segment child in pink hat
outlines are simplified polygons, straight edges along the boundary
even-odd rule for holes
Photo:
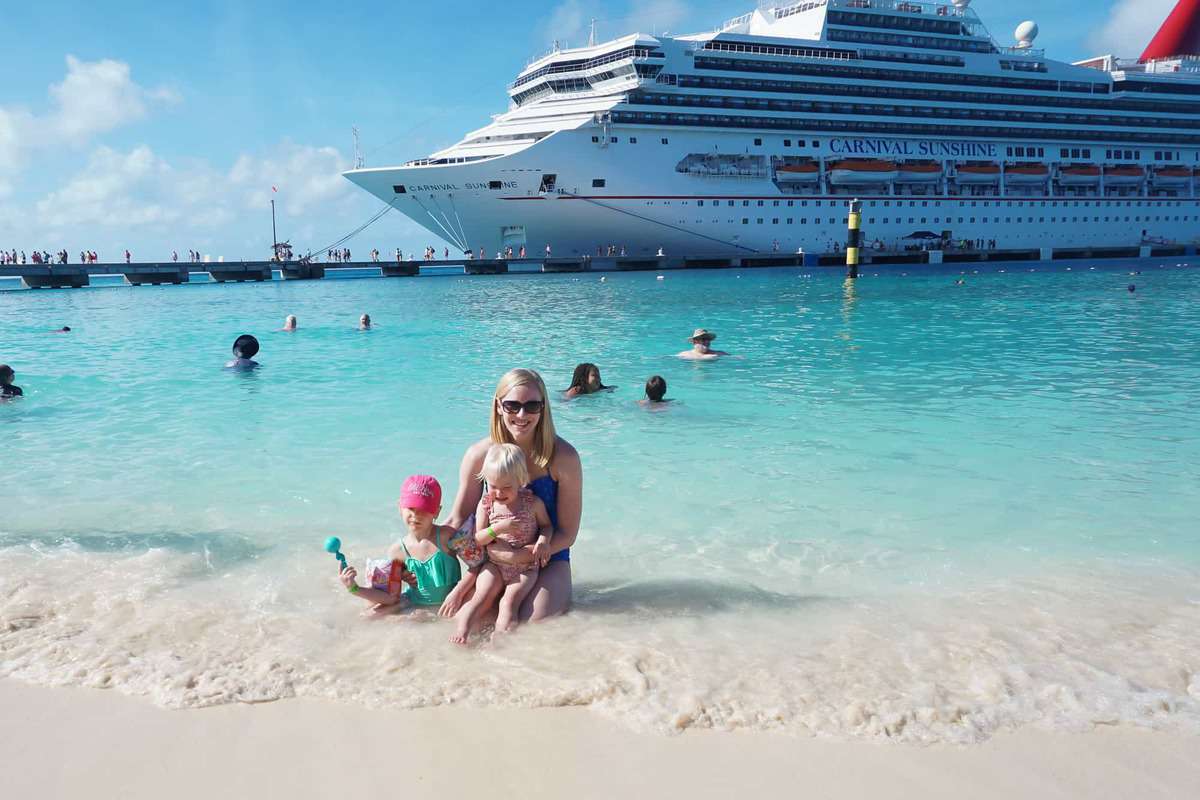
[[[422,608],[436,610],[461,578],[461,566],[449,543],[455,528],[436,524],[436,519],[441,510],[442,490],[437,480],[430,475],[412,475],[404,481],[398,503],[399,509],[407,529],[405,536],[390,548],[387,559],[368,563],[371,587],[358,586],[356,569],[349,567],[341,572],[340,579],[349,592],[373,604],[377,614],[408,608]]]

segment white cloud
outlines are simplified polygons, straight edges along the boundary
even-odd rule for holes
[[[128,63],[107,59],[87,63],[69,54],[66,58],[67,71],[63,81],[49,87],[50,108],[44,113],[36,114],[24,108],[0,106],[0,174],[13,174],[20,170],[32,152],[66,146],[85,147],[95,136],[144,118],[152,106],[179,103],[179,94],[168,87],[145,88],[132,80]]]
[[[352,166],[349,159],[336,148],[300,145],[285,141],[270,153],[262,156],[241,155],[228,173],[229,184],[247,207],[266,208],[271,200],[273,186],[278,189],[277,206],[290,216],[299,216],[315,207],[322,207],[339,198],[348,195],[354,187],[340,174]]]
[[[1111,53],[1120,57],[1133,58],[1140,56],[1176,4],[1176,0],[1118,0],[1112,5],[1107,19],[1102,26],[1094,30],[1089,40],[1096,53]]]
[[[339,174],[350,166],[349,157],[333,147],[310,146],[284,141],[264,153],[242,154],[227,168],[216,167],[203,160],[172,164],[144,144],[125,153],[102,145],[94,149],[83,169],[30,207],[0,209],[8,217],[0,220],[0,240],[74,242],[74,247],[92,247],[95,241],[175,242],[179,237],[226,241],[253,239],[254,220],[269,220],[270,200],[275,197],[280,220],[310,220],[313,214],[340,231],[352,227],[346,220],[368,212],[373,201]],[[286,226],[281,226],[280,237],[287,236]]]

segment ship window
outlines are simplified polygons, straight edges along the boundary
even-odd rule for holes
[[[763,224],[763,218],[757,218],[756,220],[756,224]]]
[[[727,205],[732,207],[735,204],[733,200],[729,200],[727,203]]]
[[[1012,157],[1014,154],[1014,148],[1008,146],[1007,151],[1007,156]]]
[[[701,207],[704,206],[705,202],[704,200],[698,200],[696,205]]]
[[[601,178],[597,178],[592,180],[592,188],[604,188],[606,185],[606,179]]]
[[[1080,158],[1080,150],[1077,148],[1071,148],[1071,158]]]
[[[541,180],[541,183],[539,189],[540,192],[549,192],[554,190],[556,183],[557,174],[544,174]]]
[[[743,200],[742,203],[743,207],[748,207],[749,205],[749,201],[747,200]]]
[[[395,194],[406,194],[406,187],[403,185],[394,185],[393,188]]]
[[[762,139],[760,138],[755,138],[754,141],[754,145],[757,146],[761,146],[762,144]]]
[[[762,207],[764,205],[764,201],[760,200],[756,202],[758,207]]]
[[[611,144],[612,143],[617,143],[618,141],[618,137],[612,136],[614,137],[610,137]]]
[[[670,142],[667,138],[662,138],[661,140],[661,144],[666,145]]]
[[[794,221],[793,218],[787,218],[786,223],[788,225],[792,225]]]
[[[791,147],[792,143],[790,139],[784,139],[783,142],[784,147]]]
[[[749,223],[749,219],[747,218],[742,218],[742,223],[743,225],[747,225]]]
[[[636,144],[637,142],[637,138],[635,137],[630,137],[629,139],[629,143],[632,144]]]
[[[1037,147],[1037,155],[1040,157],[1044,157],[1044,148],[1039,147],[1038,149]]]
[[[1091,158],[1091,150],[1089,149],[1084,149],[1083,152],[1083,157],[1086,158]]]
[[[779,219],[777,218],[773,218],[771,223],[776,225],[779,224]]]
[[[597,136],[592,136],[591,139],[593,143],[598,143],[599,141],[599,137]]]
[[[808,224],[807,218],[801,218],[801,220],[800,224]]]
[[[1061,148],[1063,149],[1060,149],[1060,157],[1065,158],[1069,157],[1069,149],[1065,148]]]
[[[819,146],[819,144],[818,140],[812,140],[812,146],[815,148]]]

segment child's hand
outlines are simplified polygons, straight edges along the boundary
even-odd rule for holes
[[[532,554],[534,562],[540,566],[545,566],[550,556],[549,547],[549,542],[539,539],[533,546]]]
[[[418,581],[417,575],[406,568],[403,568],[401,574],[401,580],[411,586],[416,588]]]
[[[339,573],[339,578],[344,586],[349,589],[358,584],[356,582],[357,573],[355,568],[351,567],[347,567]]]

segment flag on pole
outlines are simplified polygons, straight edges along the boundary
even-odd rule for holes
[[[277,189],[275,186],[272,186],[272,191],[276,193],[277,193],[278,190]]]

